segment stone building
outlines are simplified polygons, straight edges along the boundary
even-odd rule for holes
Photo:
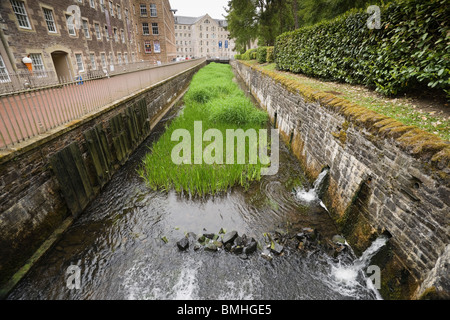
[[[172,62],[176,57],[176,51],[174,25],[174,15],[170,5],[169,0],[158,0],[160,1],[148,0],[132,0],[133,4],[133,14],[134,26],[138,45],[137,49],[140,60],[146,60],[166,62]]]
[[[0,0],[0,82],[14,81],[9,74],[28,70],[22,59],[28,57],[32,60],[33,74],[43,78],[73,78],[78,75],[104,72],[104,70],[113,71],[115,67],[142,60],[166,62],[172,60],[175,56],[173,15],[170,10],[169,0]],[[147,23],[151,34],[147,39],[143,32],[144,23]],[[151,54],[145,49],[150,43],[152,47]]]
[[[207,14],[203,16],[197,17],[175,16],[175,34],[177,50],[177,58],[199,58],[201,57],[231,59],[237,54],[234,50],[235,46],[233,39],[230,39],[229,34],[226,28],[227,24],[226,20],[214,19]]]

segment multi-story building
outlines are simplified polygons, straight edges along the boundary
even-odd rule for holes
[[[34,74],[40,77],[69,78],[90,73],[110,71],[115,67],[142,60],[167,62],[175,58],[174,18],[168,0],[0,0],[0,82],[10,81],[8,74],[28,70],[22,60],[26,57],[31,59]],[[147,22],[149,37],[143,33]]]
[[[168,0],[151,1],[149,4],[147,0],[133,0],[133,11],[135,27],[135,31],[138,45],[138,53],[141,60],[146,60],[166,62],[170,62],[176,58],[175,34],[174,29],[174,16]]]
[[[234,50],[235,46],[233,39],[231,39],[227,30],[227,24],[226,20],[214,19],[207,14],[203,16],[197,17],[175,16],[175,35],[177,51],[177,58],[198,58],[202,57],[213,58],[232,59],[236,53]]]

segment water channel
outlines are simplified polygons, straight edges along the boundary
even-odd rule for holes
[[[303,201],[298,196],[298,189],[311,190],[314,186],[309,184],[297,161],[284,144],[280,148],[280,170],[276,176],[264,176],[259,183],[253,183],[247,191],[237,187],[221,195],[196,198],[171,192],[151,191],[138,175],[137,171],[148,148],[164,132],[164,125],[179,112],[180,107],[166,116],[145,141],[107,185],[99,196],[74,223],[50,252],[46,254],[10,294],[8,299],[249,299],[279,300],[290,299],[379,299],[379,294],[368,281],[365,270],[371,254],[383,245],[384,241],[378,241],[368,254],[358,259],[352,253],[350,248],[334,257],[320,246],[305,251],[286,245],[281,255],[274,255],[270,261],[261,255],[266,246],[264,233],[295,234],[308,227],[318,230],[322,244],[333,237],[337,232],[335,225],[319,201]],[[194,251],[192,247],[185,251],[180,251],[175,244],[188,232],[201,233],[218,233],[221,228],[254,237],[260,245],[257,252],[244,257],[222,250],[211,252],[202,249]],[[80,267],[81,285],[79,290],[68,288],[66,271],[71,264]]]

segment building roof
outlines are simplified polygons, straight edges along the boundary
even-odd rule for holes
[[[175,16],[175,24],[189,25],[193,25],[206,16],[211,17],[207,14],[204,15],[199,17]],[[219,24],[220,27],[227,27],[227,21],[224,19],[216,19],[210,18],[215,21]]]

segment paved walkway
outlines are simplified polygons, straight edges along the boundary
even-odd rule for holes
[[[0,149],[4,149],[17,143],[46,132],[57,127],[78,119],[87,114],[94,112],[111,103],[131,94],[177,74],[202,62],[202,60],[193,60],[188,62],[171,64],[146,70],[119,75],[108,78],[86,81],[81,84],[77,83],[41,90],[31,91],[13,95],[4,96],[0,98]]]

